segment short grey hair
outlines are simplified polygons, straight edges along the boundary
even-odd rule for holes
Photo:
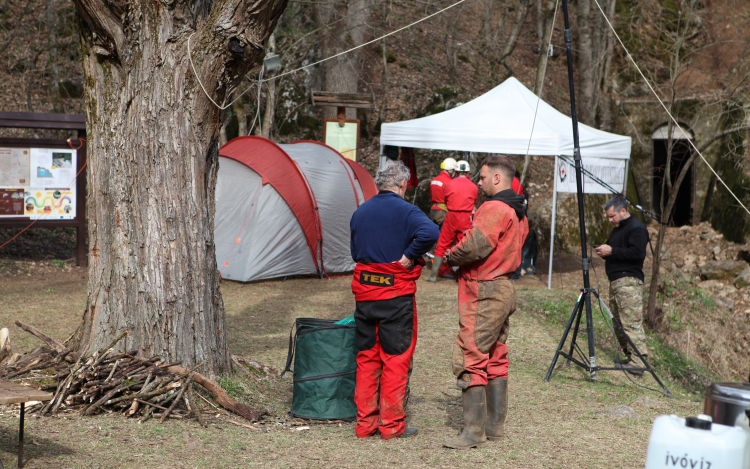
[[[400,161],[395,161],[387,159],[378,169],[375,178],[375,183],[379,190],[398,187],[402,181],[410,180],[410,170]]]
[[[619,212],[623,209],[627,209],[627,203],[624,197],[618,195],[608,200],[604,207],[605,211],[613,208],[615,212]]]

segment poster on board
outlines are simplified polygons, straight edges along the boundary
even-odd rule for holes
[[[339,152],[346,158],[357,161],[357,152],[359,140],[359,120],[350,120],[344,121],[344,126],[342,127],[339,120],[333,119],[326,119],[324,122],[324,143]]]
[[[31,148],[10,148],[0,147],[0,217],[27,217],[31,219],[74,219],[76,215],[76,194],[75,179],[77,164],[77,151],[70,149]]]
[[[627,160],[617,159],[582,157],[582,165],[584,169],[592,174],[598,179],[604,182],[618,192],[623,192],[625,181],[625,172]],[[572,157],[567,161],[560,158],[556,158],[557,164],[556,173],[557,193],[576,193],[576,177],[574,163]],[[584,193],[589,194],[611,194],[610,190],[584,174],[583,189]]]
[[[30,148],[14,148],[0,147],[0,188],[5,188],[24,187],[30,184]]]

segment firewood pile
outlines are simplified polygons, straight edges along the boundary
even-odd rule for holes
[[[199,391],[206,391],[212,395],[217,404],[252,421],[258,420],[265,412],[252,409],[230,398],[216,382],[207,378],[196,371],[200,364],[190,370],[181,367],[179,362],[167,363],[157,356],[146,358],[137,357],[135,351],[117,352],[113,350],[125,333],[107,347],[89,356],[82,356],[66,347],[61,343],[47,336],[32,326],[16,321],[17,326],[39,338],[46,344],[23,356],[11,353],[7,329],[0,329],[0,379],[28,379],[41,384],[39,389],[54,393],[52,400],[29,408],[30,412],[37,412],[41,415],[54,414],[66,409],[76,409],[86,416],[103,412],[118,413],[144,421],[158,417],[162,423],[167,417],[180,419],[194,417],[201,425],[205,426],[196,398],[205,399]]]

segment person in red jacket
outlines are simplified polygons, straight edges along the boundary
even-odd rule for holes
[[[441,228],[447,212],[444,190],[446,184],[453,180],[455,173],[456,160],[451,158],[446,158],[441,164],[442,172],[431,181],[430,188],[432,205],[430,211],[429,218]]]
[[[446,206],[448,210],[440,234],[435,251],[431,274],[426,280],[435,283],[438,275],[447,275],[451,270],[447,265],[443,266],[443,255],[448,248],[463,237],[463,233],[471,227],[471,216],[474,211],[478,193],[477,187],[468,177],[470,167],[468,162],[462,160],[456,163],[457,177],[445,185]]]
[[[487,198],[475,213],[471,228],[457,244],[445,253],[445,261],[452,266],[458,266],[459,286],[458,296],[459,330],[452,357],[452,366],[458,385],[462,389],[464,424],[463,431],[457,436],[446,441],[443,446],[460,449],[470,448],[483,443],[488,439],[498,439],[503,436],[507,405],[508,349],[506,342],[509,331],[509,318],[516,308],[516,293],[514,284],[509,277],[520,265],[522,258],[522,246],[528,232],[525,198],[511,189],[515,166],[506,156],[490,156],[483,161],[480,173],[479,186]]]

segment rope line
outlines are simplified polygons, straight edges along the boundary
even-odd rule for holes
[[[315,62],[281,74],[270,78],[262,79],[258,80],[240,94],[237,98],[227,105],[222,107],[213,100],[206,90],[197,73],[193,64],[190,44],[190,40],[195,32],[190,35],[187,42],[188,56],[192,70],[201,88],[211,103],[221,110],[225,110],[249,91],[252,87],[274,79],[283,77],[309,68],[349,53],[377,42],[414,26],[461,4],[468,0],[460,0],[451,5],[396,30],[364,43]]]
[[[680,128],[679,124],[662,100],[658,95],[626,47],[602,8],[598,0],[594,0],[599,10],[621,46],[636,69],[660,104],[666,112],[675,125]],[[750,211],[740,200],[720,177],[698,149],[692,140],[688,139],[689,144],[713,174],[721,183],[725,188],[746,212],[750,216]]]

